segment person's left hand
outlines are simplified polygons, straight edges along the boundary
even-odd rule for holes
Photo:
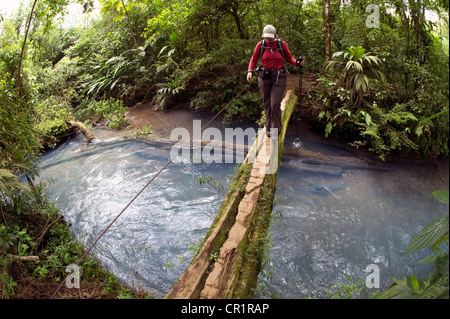
[[[305,61],[304,57],[300,56],[296,61],[297,66],[302,66],[303,68]]]

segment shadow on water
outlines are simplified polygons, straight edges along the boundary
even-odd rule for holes
[[[417,264],[423,253],[399,257],[414,234],[429,221],[448,212],[448,207],[434,200],[431,194],[434,190],[448,188],[448,170],[443,183],[441,175],[432,164],[398,163],[385,163],[391,170],[337,169],[312,170],[299,159],[291,158],[281,163],[274,211],[281,211],[282,219],[271,225],[272,248],[270,252],[270,266],[275,273],[270,281],[260,275],[260,282],[265,288],[257,291],[255,296],[261,298],[276,295],[286,298],[321,297],[324,289],[343,282],[351,275],[355,278],[366,278],[365,267],[370,264],[377,264],[380,269],[382,289],[389,287],[391,276],[402,277],[412,272],[423,277],[431,271],[430,266]],[[195,245],[203,239],[225,197],[207,184],[200,185],[197,178],[210,176],[227,186],[232,180],[236,164],[173,164],[167,168],[118,220],[96,246],[96,255],[105,268],[129,285],[139,285],[155,297],[163,297],[181,275],[195,253]],[[54,150],[45,154],[40,162],[42,180],[54,180],[49,188],[49,195],[59,206],[75,237],[87,245],[91,244],[126,204],[169,159],[170,147],[164,144],[133,139],[102,139],[94,144],[85,144],[80,135]],[[317,147],[319,143],[306,135],[301,146],[290,135],[287,139],[288,147]],[[320,148],[332,154],[351,155],[344,149],[321,142]]]

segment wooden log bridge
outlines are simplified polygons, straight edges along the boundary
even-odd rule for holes
[[[262,263],[264,253],[267,248],[267,235],[270,222],[280,160],[286,131],[290,118],[297,103],[296,94],[292,94],[292,90],[288,90],[281,104],[282,112],[282,130],[277,138],[266,138],[265,129],[260,130],[256,140],[236,175],[229,191],[199,249],[189,266],[165,298],[203,299],[252,298]]]

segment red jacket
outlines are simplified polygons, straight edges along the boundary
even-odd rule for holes
[[[279,50],[276,50],[277,45],[276,41],[270,43],[266,41],[266,47],[272,47],[276,49],[272,51],[268,48],[266,48],[263,54],[262,61],[262,65],[264,68],[277,69],[281,69],[283,66],[283,58]],[[251,71],[256,67],[257,63],[260,58],[261,45],[261,41],[259,41],[255,48],[249,64],[248,70]],[[282,46],[284,54],[285,61],[296,67],[296,60],[292,56],[286,43],[282,40]]]

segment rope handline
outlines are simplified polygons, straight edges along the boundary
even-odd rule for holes
[[[244,92],[248,89],[245,88],[237,95],[226,105],[206,124],[202,127],[200,131],[195,135],[192,138],[187,145],[181,147],[178,151],[150,180],[130,201],[122,210],[111,222],[101,234],[97,238],[94,242],[84,253],[81,258],[76,262],[77,267],[85,257],[86,255],[90,253],[93,248],[103,236],[118,219],[127,209],[142,193],[160,174],[174,160],[182,151],[184,147],[190,146],[196,137],[203,132],[203,130],[213,122],[230,104]],[[52,300],[59,291],[66,280],[68,276],[60,282],[61,283],[51,297]]]

